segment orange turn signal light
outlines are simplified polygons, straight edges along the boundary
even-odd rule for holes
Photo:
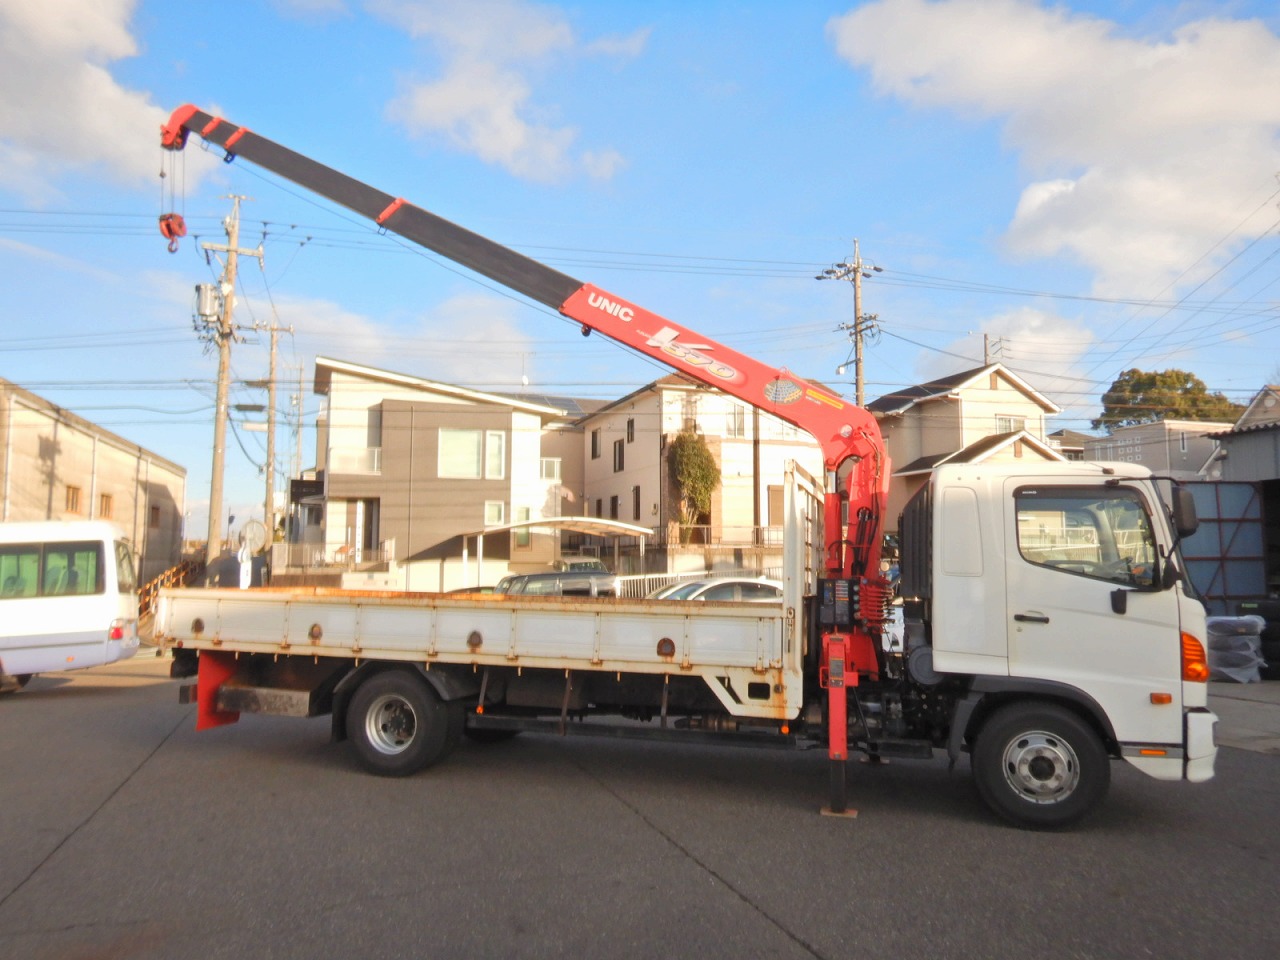
[[[1144,748],[1139,751],[1141,756],[1163,757],[1167,755],[1167,750],[1162,749]]]
[[[1150,693],[1150,702],[1155,705],[1164,705],[1171,704],[1173,699],[1171,693]]]
[[[1182,665],[1182,680],[1190,682],[1208,682],[1210,672],[1207,663],[1204,645],[1193,635],[1182,632],[1181,637]]]

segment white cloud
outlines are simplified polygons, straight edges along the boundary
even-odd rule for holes
[[[477,292],[457,295],[441,303],[423,318],[413,338],[423,352],[420,375],[446,383],[472,384],[499,390],[519,382],[522,374],[536,381],[533,357],[536,347],[516,316],[518,305],[513,301],[484,293]]]
[[[1028,307],[1015,309],[989,318],[983,322],[980,329],[943,347],[947,354],[935,354],[925,361],[922,383],[963,369],[963,363],[955,355],[982,358],[984,351],[983,334],[987,340],[992,362],[1003,362],[1036,389],[1065,408],[1072,407],[1084,394],[1093,395],[1097,391],[1081,379],[1080,363],[1093,347],[1094,334],[1082,324],[1059,315]]]
[[[501,165],[516,175],[538,181],[554,181],[564,176],[570,165],[568,151],[576,135],[574,130],[530,123],[525,117],[530,91],[521,75],[483,62],[455,62],[441,80],[411,86],[389,106],[389,116],[413,132],[427,131],[442,135],[457,148],[473,153],[487,162]]]
[[[625,60],[637,58],[642,54],[652,32],[650,28],[643,28],[628,35],[604,37],[587,44],[586,49],[590,54]]]
[[[357,363],[384,364],[393,352],[386,330],[366,316],[349,311],[335,303],[324,299],[284,297],[276,296],[275,304],[279,325],[293,328],[295,341],[302,352],[311,356],[318,355],[340,356]]]
[[[278,297],[274,300],[280,325],[293,327],[296,347],[308,367],[315,355],[325,355],[424,378],[463,385],[517,385],[523,373],[534,380],[536,347],[516,317],[517,302],[481,292],[457,295],[442,302],[407,326],[403,321],[394,326],[348,310],[331,301],[320,299]]]
[[[112,62],[136,55],[137,47],[128,26],[136,0],[60,0],[54,3],[31,0],[0,0],[0,87],[9,93],[0,98],[0,185],[18,192],[33,202],[48,202],[58,195],[54,184],[59,176],[92,167],[127,185],[141,185],[156,178],[158,131],[167,114],[144,93],[120,86],[107,70]]]
[[[1027,256],[1069,256],[1095,270],[1098,294],[1133,294],[1161,289],[1230,229],[1239,203],[1280,166],[1280,40],[1260,22],[1209,18],[1186,24],[1164,38],[1127,38],[1109,21],[1023,0],[876,0],[830,22],[829,31],[839,53],[854,66],[868,69],[878,92],[918,105],[1002,120],[1005,143],[1016,151],[1029,178],[1005,238],[1011,253]],[[1241,239],[1259,235],[1271,218],[1243,229]]]
[[[579,130],[547,118],[555,113],[539,102],[534,85],[536,75],[569,57],[596,54],[617,60],[638,57],[647,40],[648,31],[582,44],[557,8],[515,0],[369,0],[368,9],[417,39],[431,43],[443,63],[435,79],[406,81],[404,90],[388,107],[388,115],[412,134],[441,138],[460,150],[472,153],[523,178],[538,181],[557,181],[580,171],[596,178],[607,178],[619,169],[621,158],[613,149],[574,152]]]
[[[271,0],[271,5],[284,15],[307,21],[322,21],[348,16],[350,11],[346,0]]]

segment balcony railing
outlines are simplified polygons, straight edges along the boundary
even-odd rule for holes
[[[328,571],[365,569],[395,561],[395,539],[382,540],[376,549],[356,548],[346,544],[298,543],[274,543],[271,549],[271,563],[273,571]]]
[[[328,471],[333,474],[349,474],[376,475],[381,473],[381,447],[355,448],[335,447],[328,450]]]
[[[783,542],[783,528],[779,526],[760,526],[673,525],[666,528],[656,528],[649,544],[654,547],[711,545],[730,546],[781,546]]]

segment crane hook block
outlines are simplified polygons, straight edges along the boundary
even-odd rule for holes
[[[183,217],[176,213],[170,213],[159,216],[159,229],[162,235],[169,240],[168,248],[171,253],[177,252],[179,238],[186,236],[187,230]]]

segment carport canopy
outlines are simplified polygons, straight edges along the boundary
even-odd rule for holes
[[[477,587],[483,574],[483,549],[484,537],[491,534],[527,529],[531,532],[560,532],[564,531],[604,537],[634,536],[639,540],[640,554],[644,556],[645,538],[652,535],[653,529],[612,519],[583,516],[562,516],[487,527],[462,534],[462,558],[464,571],[469,561],[469,541],[474,537],[477,542]]]

